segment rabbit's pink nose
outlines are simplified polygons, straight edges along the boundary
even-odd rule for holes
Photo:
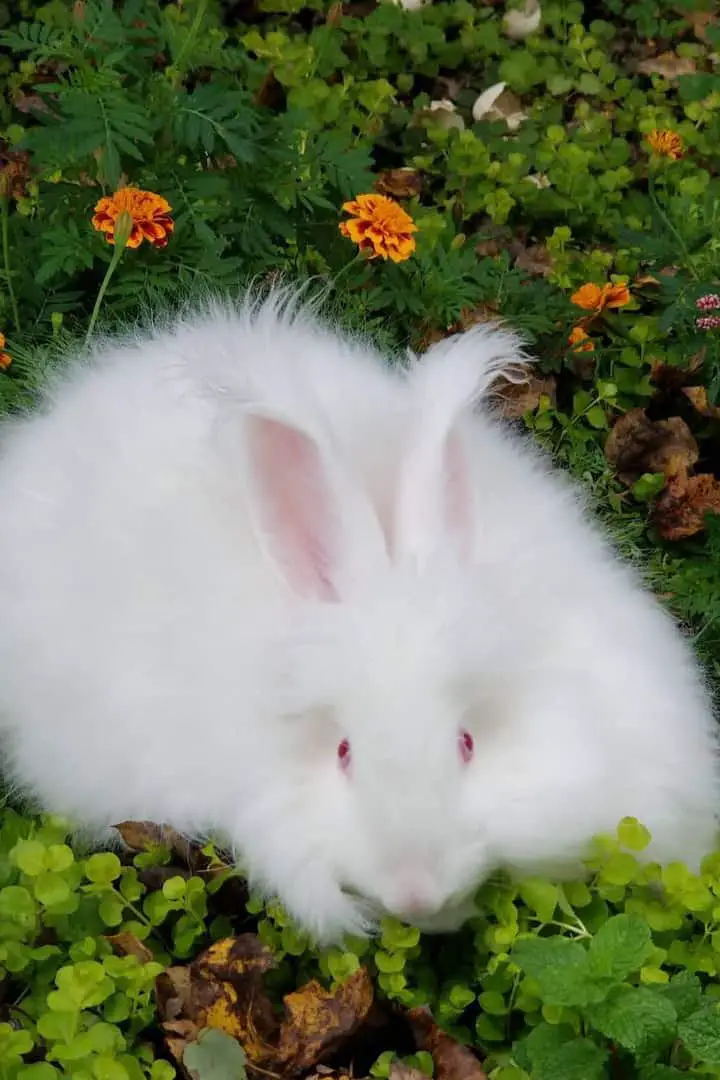
[[[434,913],[439,905],[439,899],[434,889],[419,883],[408,884],[399,894],[397,907],[398,911],[404,915],[416,918]]]

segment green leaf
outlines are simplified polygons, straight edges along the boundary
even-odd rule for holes
[[[47,868],[47,849],[45,845],[35,840],[20,840],[10,852],[10,858],[21,871],[29,876],[37,876]]]
[[[571,1027],[540,1023],[521,1044],[522,1056],[526,1057],[531,1068],[533,1080],[600,1080],[604,1075],[604,1069],[607,1053],[604,1049],[595,1045],[587,1039],[576,1037]]]
[[[74,861],[74,856],[70,847],[64,844],[54,844],[47,847],[47,869],[60,873],[70,868]]]
[[[591,1008],[588,1015],[594,1027],[613,1042],[635,1053],[650,1047],[656,1047],[669,1044],[675,1037],[677,1026],[677,1015],[670,1001],[649,989],[641,987],[621,986],[612,991],[605,1001]]]
[[[47,1062],[40,1062],[21,1067],[15,1074],[16,1080],[59,1080],[61,1073],[51,1064]]]
[[[103,1003],[115,990],[115,985],[112,979],[106,976],[103,966],[95,961],[83,961],[63,967],[58,971],[55,979],[58,990],[49,992],[47,1002],[50,1009],[61,1012],[94,1007]]]
[[[85,874],[89,881],[98,884],[109,884],[119,877],[122,870],[122,866],[117,855],[111,852],[96,853],[89,857],[85,865]]]
[[[688,971],[682,971],[672,976],[669,983],[662,987],[657,988],[655,992],[661,994],[671,1002],[679,1019],[684,1020],[693,1014],[701,1010],[703,1003],[702,985],[697,975]]]
[[[35,896],[40,903],[47,907],[57,906],[65,903],[71,895],[71,889],[67,879],[58,873],[46,872],[39,875],[34,881],[34,890]]]
[[[98,914],[106,926],[111,927],[118,926],[123,922],[124,908],[124,904],[117,896],[110,894],[103,897],[98,906]]]
[[[178,875],[168,879],[163,883],[162,890],[163,894],[168,900],[172,902],[184,899],[187,885],[186,881],[182,876]]]
[[[183,1056],[183,1065],[197,1076],[198,1080],[243,1080],[246,1075],[246,1055],[239,1043],[229,1035],[217,1029],[205,1029],[200,1033],[197,1041],[186,1046]]]
[[[587,951],[579,942],[560,937],[541,938],[537,937],[525,937],[516,940],[512,953],[512,960],[528,975],[536,981],[543,1001],[548,1004],[583,1006],[602,997],[593,983]]]
[[[633,973],[639,970],[652,948],[651,932],[647,924],[641,917],[622,913],[612,917],[602,925],[590,944],[589,957],[592,972],[595,976],[621,982]]]
[[[632,851],[641,851],[648,847],[651,840],[651,835],[648,829],[635,818],[631,817],[622,818],[617,830],[617,836],[619,841],[622,846]]]
[[[560,897],[558,886],[542,878],[529,878],[523,880],[519,886],[519,892],[522,899],[528,908],[536,913],[545,922],[551,920]]]
[[[680,1022],[678,1029],[678,1035],[688,1051],[700,1062],[707,1065],[720,1066],[720,1007],[714,1004],[705,1007]]]

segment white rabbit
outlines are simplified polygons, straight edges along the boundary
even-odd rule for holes
[[[438,929],[461,922],[477,884],[498,865],[525,872],[572,865],[595,832],[612,830],[623,815],[638,816],[654,833],[649,857],[697,862],[714,845],[719,786],[714,721],[696,664],[679,631],[584,519],[580,498],[530,446],[472,403],[484,395],[499,370],[522,355],[512,334],[480,328],[431,348],[423,359],[392,368],[366,345],[322,327],[311,313],[276,293],[263,305],[248,301],[237,311],[219,307],[123,344],[107,344],[54,383],[43,410],[5,425],[0,463],[0,715],[9,773],[40,804],[99,831],[125,819],[153,819],[188,833],[226,835],[255,885],[279,897],[297,920],[322,940],[367,928],[383,910]]]

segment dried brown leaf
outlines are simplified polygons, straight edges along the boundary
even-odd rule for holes
[[[505,380],[498,380],[493,387],[493,395],[497,397],[499,403],[498,414],[506,419],[518,419],[537,408],[543,396],[548,396],[554,405],[556,398],[556,381],[552,375],[544,377],[528,373],[527,379],[522,382],[517,382]]]
[[[135,935],[127,931],[123,931],[113,935],[107,935],[106,940],[111,944],[115,951],[124,956],[134,956],[143,964],[150,962],[155,959],[151,950]]]
[[[423,1008],[416,1008],[408,1011],[408,1016],[418,1049],[431,1053],[435,1065],[434,1074],[435,1080],[487,1080],[487,1076],[476,1056],[469,1048],[463,1046],[438,1027],[429,1011]]]
[[[514,258],[515,267],[533,276],[547,277],[551,272],[554,265],[554,260],[544,245],[537,244],[526,246],[520,240],[511,242],[509,252]]]
[[[692,58],[681,56],[671,51],[667,51],[655,56],[639,61],[636,66],[637,72],[647,75],[658,75],[669,80],[673,80],[682,76],[696,73],[696,63]]]
[[[629,485],[633,483],[644,473],[663,473],[669,477],[687,472],[697,462],[699,455],[698,446],[687,425],[680,417],[672,417],[666,420],[650,421],[642,408],[636,408],[620,417],[611,430],[605,443],[605,455],[623,482]]]
[[[210,861],[204,856],[200,847],[169,826],[146,821],[125,821],[113,826],[120,834],[124,842],[131,851],[142,852],[164,844],[169,849],[173,856],[194,871],[207,869]]]
[[[708,398],[706,389],[701,386],[687,386],[682,388],[682,392],[688,399],[699,414],[707,418],[720,419],[720,407],[710,405]]]
[[[704,527],[706,513],[720,514],[720,481],[710,474],[703,474],[690,477],[680,474],[670,479],[658,498],[653,509],[653,521],[662,537],[671,541],[683,539],[701,532]]]
[[[158,976],[155,985],[155,990],[158,1014],[161,1020],[173,1022],[190,1010],[191,998],[190,967],[171,966]]]
[[[696,38],[701,41],[705,42],[709,42],[707,31],[708,27],[717,25],[720,20],[717,15],[709,11],[692,11],[680,10],[682,17],[690,26]]]
[[[391,1066],[389,1074],[389,1080],[422,1080],[426,1079],[426,1075],[420,1070],[402,1062],[396,1061]]]
[[[185,1049],[188,1044],[197,1041],[199,1030],[193,1022],[188,1020],[178,1020],[180,1021],[169,1022],[163,1025],[165,1036],[165,1043],[169,1052],[175,1060],[177,1066],[181,1069],[182,1075],[186,1076],[187,1072],[181,1065]]]
[[[375,188],[380,193],[395,198],[407,198],[421,194],[423,183],[423,175],[419,170],[408,167],[387,170],[379,174],[375,183]]]
[[[361,969],[343,985],[330,993],[314,980],[284,998],[285,1015],[279,1018],[264,988],[263,977],[277,963],[270,951],[253,933],[216,942],[187,967],[171,967],[155,981],[158,1011],[169,1048],[172,1040],[187,1040],[187,1028],[178,1029],[178,1022],[190,1023],[194,1032],[204,1028],[219,1029],[237,1039],[246,1053],[249,1066],[263,1072],[278,1070],[287,1076],[311,1069],[353,1034],[365,1020],[373,1003],[372,982],[366,970]]]
[[[324,1059],[356,1032],[367,1016],[373,1002],[373,985],[367,970],[362,967],[343,984],[333,991],[326,991],[317,981],[312,981],[284,998],[285,1016],[281,1028],[276,1057],[286,1073],[301,1073]]]

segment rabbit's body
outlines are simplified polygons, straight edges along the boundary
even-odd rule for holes
[[[612,830],[624,814],[640,817],[654,834],[651,856],[695,862],[713,846],[719,784],[713,719],[693,658],[679,632],[584,520],[576,495],[539,456],[486,415],[470,415],[469,403],[517,348],[511,337],[480,332],[437,347],[410,372],[388,368],[377,355],[271,303],[263,309],[216,313],[126,346],[110,346],[89,366],[76,366],[54,389],[44,412],[6,427],[0,463],[0,716],[12,776],[42,804],[99,830],[127,818],[160,820],[189,833],[218,832],[229,837],[256,882],[282,899],[299,920],[325,937],[359,926],[363,908],[346,888],[393,912],[448,924],[486,872],[501,864],[524,872],[572,865],[593,833]]]

